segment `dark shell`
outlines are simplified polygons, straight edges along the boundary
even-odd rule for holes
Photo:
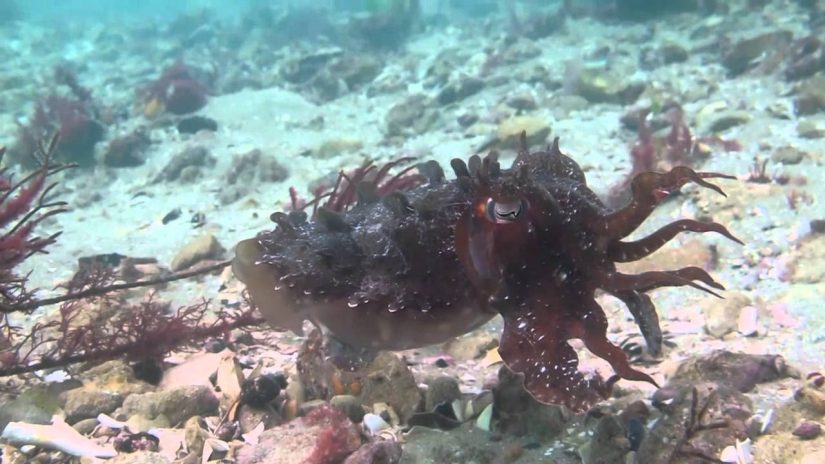
[[[617,272],[615,263],[643,259],[682,231],[715,232],[736,240],[721,224],[679,220],[636,242],[621,241],[638,227],[662,199],[689,181],[722,192],[704,179],[725,176],[678,167],[667,173],[643,173],[633,178],[630,204],[616,212],[609,210],[587,186],[583,172],[573,160],[560,152],[557,141],[546,151],[528,153],[522,137],[522,147],[511,169],[501,170],[495,153],[483,158],[476,156],[451,163],[457,179],[448,181],[434,162],[419,166],[419,180],[398,176],[384,182],[389,167],[376,171],[368,164],[351,176],[342,176],[322,207],[309,220],[304,212],[272,215],[279,227],[238,244],[233,269],[265,316],[274,325],[300,332],[303,319],[313,320],[347,343],[384,349],[403,349],[443,342],[478,327],[499,313],[505,321],[499,351],[508,368],[525,375],[525,388],[540,401],[563,404],[578,412],[607,396],[617,378],[654,382],[648,375],[631,368],[623,351],[606,339],[607,318],[595,299],[596,290],[611,293],[628,306],[654,354],[661,348],[661,334],[655,309],[645,292],[656,287],[689,285],[710,293],[721,288],[704,270],[695,267],[630,275]],[[578,356],[566,340],[579,337],[590,351],[608,361],[617,374],[606,382],[597,376],[587,379],[578,371]]]

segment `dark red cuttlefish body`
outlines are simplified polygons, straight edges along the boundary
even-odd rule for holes
[[[457,179],[448,181],[436,163],[418,164],[418,174],[386,175],[392,164],[379,170],[367,164],[349,176],[343,175],[310,219],[304,211],[273,214],[277,227],[238,244],[233,269],[270,323],[300,333],[303,320],[309,319],[351,345],[396,350],[443,342],[475,329],[499,313],[505,322],[498,352],[509,369],[523,374],[525,387],[538,401],[561,404],[580,412],[607,396],[618,378],[654,382],[648,375],[631,367],[623,351],[608,341],[606,315],[595,299],[597,289],[612,294],[628,306],[653,352],[660,350],[661,334],[655,308],[645,291],[664,286],[691,286],[711,293],[723,287],[699,267],[629,275],[618,272],[614,263],[638,260],[652,253],[682,231],[716,232],[738,242],[721,224],[679,220],[638,241],[622,241],[644,221],[663,198],[690,181],[723,193],[704,179],[729,176],[677,167],[666,173],[645,172],[633,178],[631,203],[616,212],[608,209],[587,186],[583,172],[573,160],[559,151],[558,138],[549,150],[529,153],[522,137],[522,147],[510,170],[501,170],[495,154],[451,162]],[[606,381],[597,376],[587,378],[578,370],[578,357],[567,340],[578,337],[592,353],[608,361],[617,374]]]

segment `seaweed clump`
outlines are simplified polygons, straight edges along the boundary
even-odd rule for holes
[[[111,267],[104,265],[83,266],[65,286],[65,293],[42,299],[29,284],[30,274],[20,271],[21,266],[31,266],[30,258],[45,253],[57,242],[60,232],[38,236],[38,228],[46,220],[68,211],[67,203],[53,198],[56,185],[52,180],[55,175],[75,165],[55,162],[59,138],[55,136],[47,145],[39,144],[34,156],[35,170],[17,181],[7,168],[0,169],[0,377],[87,362],[97,362],[124,357],[134,361],[157,360],[176,347],[194,341],[217,336],[227,338],[231,329],[256,325],[262,322],[249,305],[234,309],[213,309],[210,303],[204,300],[174,310],[151,290],[143,300],[134,302],[127,299],[124,290],[156,287],[173,281],[218,271],[226,266],[226,262],[160,277],[131,281]],[[55,312],[25,327],[19,323],[39,308],[57,306]],[[6,152],[5,147],[0,147],[0,160]]]
[[[54,80],[58,86],[67,88],[68,92],[59,92],[55,89],[37,102],[34,111],[27,124],[18,124],[18,134],[15,156],[24,166],[32,167],[32,159],[29,155],[37,151],[39,142],[56,133],[60,135],[60,144],[55,149],[54,157],[64,162],[76,163],[82,166],[88,166],[94,163],[94,151],[96,144],[104,138],[105,127],[98,119],[98,109],[92,97],[91,91],[80,84],[74,72],[65,65],[55,67]]]

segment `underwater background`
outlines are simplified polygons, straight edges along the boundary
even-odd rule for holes
[[[825,0],[332,0],[317,2],[250,0],[113,1],[97,0],[0,0],[0,430],[0,462],[237,463],[825,463],[825,240]],[[565,235],[588,234],[587,207],[607,215],[630,205],[656,206],[649,218],[616,240],[639,241],[641,260],[611,256],[620,273],[649,276],[634,295],[595,292],[595,310],[573,307],[552,324],[528,312],[523,333],[498,315],[489,281],[547,253],[575,261]],[[507,246],[523,236],[506,228],[510,221],[553,214],[535,201],[509,202],[512,190],[485,191],[500,175],[470,157],[496,152],[507,182],[521,182],[518,166],[530,152],[555,157],[554,139],[587,181],[565,165],[565,181],[545,186],[562,210],[567,228],[511,263]],[[373,288],[424,298],[452,290],[480,321],[442,319],[443,309],[426,307],[419,322],[382,326],[357,310],[371,296],[351,291],[351,308],[321,322],[332,334],[315,331],[317,290],[338,289],[350,274],[360,272]],[[345,246],[315,252],[352,228],[360,207],[374,208],[374,229],[404,226],[389,213],[425,210],[434,217],[463,205],[445,230],[433,226],[411,243],[375,242],[372,259],[321,273],[314,266],[343,254]],[[389,272],[408,246],[421,244],[421,257],[442,245],[469,289],[445,284],[453,267],[431,268],[421,288]],[[235,245],[256,237],[283,263],[250,263]],[[415,338],[428,341],[442,332],[461,335],[397,352],[363,348]],[[604,311],[607,343],[623,353],[607,355],[584,325]],[[253,288],[283,286],[289,298],[266,301]],[[546,284],[552,271],[525,265],[528,281]],[[471,209],[461,191],[484,192],[480,209]],[[526,284],[517,298],[545,294]],[[573,295],[575,280],[553,279]],[[624,357],[645,379],[620,368]],[[644,243],[660,229],[669,240]],[[651,181],[645,172],[678,173]],[[585,276],[597,266],[573,263]]]

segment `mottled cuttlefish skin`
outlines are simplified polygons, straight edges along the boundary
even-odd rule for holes
[[[683,231],[716,232],[738,242],[723,225],[679,219],[638,241],[624,241],[669,193],[690,182],[722,192],[704,179],[730,176],[677,167],[666,173],[641,173],[631,181],[631,201],[618,211],[609,210],[590,189],[578,164],[559,150],[558,139],[546,151],[528,152],[523,138],[519,153],[510,169],[501,169],[496,153],[451,161],[456,178],[448,181],[437,163],[422,163],[389,179],[391,164],[379,169],[368,163],[349,175],[343,175],[328,195],[315,200],[312,216],[300,210],[272,215],[277,227],[237,244],[233,269],[265,317],[273,325],[300,333],[304,320],[310,320],[350,345],[391,350],[407,349],[442,342],[475,329],[499,314],[505,321],[498,352],[512,371],[523,374],[525,387],[538,401],[565,405],[573,411],[583,411],[607,396],[618,378],[655,383],[650,376],[631,367],[624,352],[607,340],[607,318],[595,298],[596,291],[608,292],[626,304],[653,353],[660,351],[662,339],[656,310],[646,292],[661,286],[691,286],[711,293],[723,287],[698,266],[630,275],[618,272],[614,263],[641,260]],[[609,362],[616,374],[606,381],[597,375],[586,378],[578,369],[578,356],[567,340],[580,338],[588,350]]]

